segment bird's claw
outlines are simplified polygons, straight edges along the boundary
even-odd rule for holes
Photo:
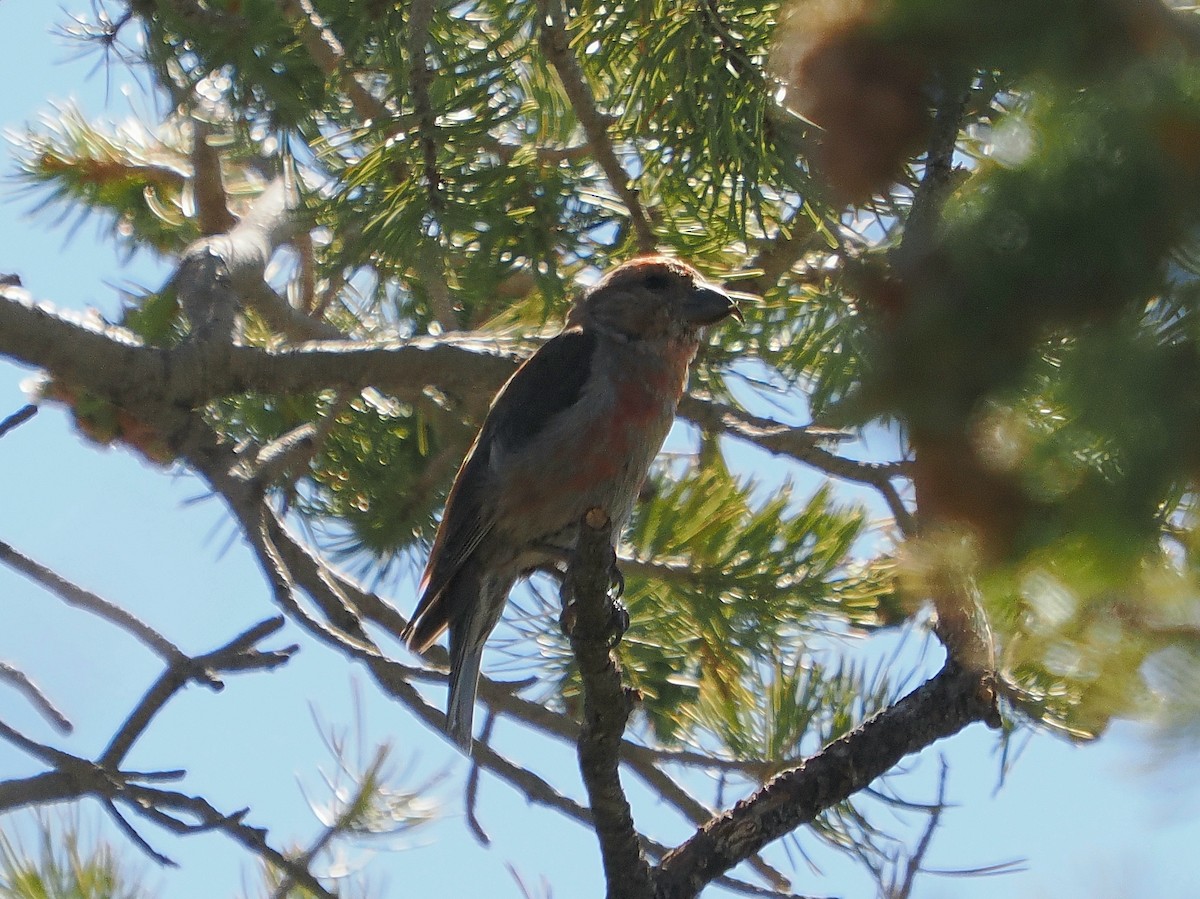
[[[573,634],[578,616],[577,604],[573,600],[564,604],[559,620],[560,629],[564,636],[570,638]]]
[[[611,603],[610,618],[608,626],[608,644],[610,648],[615,647],[621,640],[630,627],[631,619],[627,608],[619,598],[614,598]]]
[[[613,597],[610,603],[609,614],[609,619],[605,628],[604,639],[609,648],[615,647],[630,627],[631,619],[628,611],[623,602]],[[559,622],[562,633],[569,638],[573,637],[578,618],[578,608],[576,602],[572,600],[564,606],[559,618]]]
[[[610,571],[610,592],[613,597],[618,600],[624,595],[626,586],[624,575],[616,564],[614,559],[614,563]]]

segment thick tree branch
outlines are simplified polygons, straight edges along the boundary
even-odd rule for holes
[[[889,708],[871,718],[794,769],[777,776],[756,793],[713,820],[661,861],[657,873],[657,899],[690,899],[715,878],[775,840],[814,820],[819,814],[857,792],[896,765],[903,758],[978,721],[995,721],[996,693],[990,675],[967,671],[949,661],[939,674]]]
[[[0,287],[0,354],[15,362],[42,369],[130,408],[166,405],[197,406],[208,400],[248,390],[293,393],[329,388],[359,388],[372,385],[410,399],[420,396],[424,385],[435,384],[450,393],[480,399],[480,408],[515,367],[515,346],[494,338],[466,335],[366,344],[349,341],[322,341],[275,349],[244,346],[229,346],[223,367],[210,367],[204,354],[190,343],[169,349],[146,346],[130,331],[38,304],[21,288]]]
[[[612,524],[605,510],[592,509],[580,524],[580,534],[564,583],[564,621],[578,665],[583,686],[583,718],[578,739],[579,762],[599,840],[609,899],[652,899],[653,882],[619,777],[621,742],[634,702],[622,683],[621,672],[612,651],[614,606],[607,596],[614,560],[612,548]]]

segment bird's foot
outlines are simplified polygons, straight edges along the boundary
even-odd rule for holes
[[[578,608],[574,599],[564,603],[559,618],[560,629],[563,635],[569,638],[573,635],[578,616]]]
[[[603,637],[609,648],[615,647],[620,641],[631,625],[631,618],[627,609],[623,602],[617,598],[611,598],[609,604],[609,617],[603,632]],[[569,638],[573,637],[578,618],[578,604],[572,600],[564,606],[559,618],[559,622],[562,633]]]
[[[610,648],[616,647],[630,627],[631,621],[630,615],[626,606],[618,596],[612,599],[610,607],[610,617],[607,630],[607,642]]]
[[[614,548],[610,565],[609,578],[609,590],[614,599],[618,600],[624,595],[626,586],[624,576],[618,565],[618,559]]]

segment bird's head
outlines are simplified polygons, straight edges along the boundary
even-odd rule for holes
[[[714,324],[731,315],[742,320],[736,303],[729,293],[704,281],[695,269],[683,262],[666,257],[654,256],[634,259],[612,270],[586,292],[569,317],[568,324],[601,331],[628,341],[678,338],[695,340],[702,327]]]

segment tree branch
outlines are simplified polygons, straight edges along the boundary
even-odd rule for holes
[[[564,585],[564,622],[572,621],[566,629],[579,667],[583,688],[583,718],[578,739],[579,763],[594,820],[594,829],[599,840],[609,899],[652,899],[654,886],[619,776],[621,740],[634,702],[622,683],[620,669],[612,652],[614,606],[607,595],[613,566],[612,523],[604,509],[591,509],[580,524],[578,543],[572,555]]]
[[[194,113],[190,119],[192,134],[191,158],[192,168],[191,187],[195,202],[197,222],[202,233],[206,235],[214,235],[228,231],[235,226],[236,220],[227,205],[227,198],[222,171],[220,153],[207,141],[211,131],[209,123]]]
[[[53,703],[47,695],[22,671],[7,663],[0,661],[0,680],[8,683],[24,695],[42,716],[61,733],[70,733],[73,729],[71,722]]]
[[[815,226],[803,211],[802,205],[785,223],[780,225],[774,238],[762,241],[755,256],[745,268],[762,272],[750,279],[738,280],[735,285],[739,290],[745,290],[755,294],[764,295],[777,286],[781,280],[805,254],[813,248],[817,234]]]
[[[299,648],[295,645],[267,652],[253,648],[256,644],[284,626],[284,618],[278,617],[260,622],[215,651],[193,658],[184,658],[171,664],[148,691],[116,733],[97,761],[101,768],[116,769],[137,740],[145,731],[154,717],[176,693],[193,679],[220,690],[224,686],[215,675],[222,672],[239,672],[253,670],[269,670],[286,663]]]
[[[645,253],[653,251],[657,244],[650,219],[630,178],[618,159],[609,136],[606,121],[597,108],[593,92],[571,50],[565,15],[561,0],[537,0],[541,25],[540,42],[544,52],[558,74],[568,98],[587,137],[596,160],[612,188],[626,206],[639,250]]]
[[[235,337],[236,314],[241,310],[241,295],[256,295],[264,283],[265,270],[276,248],[292,227],[291,210],[294,200],[294,190],[287,177],[278,177],[266,187],[250,209],[233,228],[224,233],[196,241],[185,251],[173,280],[179,292],[180,303],[192,326],[194,337],[221,347],[228,345]]]
[[[39,408],[33,404],[27,404],[16,412],[0,420],[0,437],[4,436],[35,416]]]
[[[946,788],[949,766],[944,756],[939,759],[940,764],[937,797],[935,803],[930,811],[929,819],[923,833],[905,867],[903,880],[888,892],[889,899],[909,899],[917,876],[920,872],[934,835],[946,806]]]
[[[46,370],[72,384],[79,384],[126,407],[198,406],[205,401],[247,390],[288,393],[338,387],[357,388],[373,385],[406,398],[418,398],[424,386],[430,383],[476,402],[481,412],[499,384],[513,372],[518,356],[514,345],[503,340],[467,334],[367,344],[350,341],[321,341],[275,349],[246,346],[229,346],[224,365],[214,368],[192,343],[172,348],[147,347],[133,332],[34,302],[24,289],[0,286],[0,353],[15,362]]]
[[[310,57],[323,74],[330,76],[336,75],[344,92],[349,99],[355,111],[365,124],[384,122],[391,117],[386,105],[372,94],[358,81],[354,72],[346,67],[343,45],[322,20],[311,0],[279,0],[279,8],[290,21],[299,25],[301,39]]]
[[[766,418],[760,417],[713,400],[704,400],[685,394],[679,403],[679,415],[710,431],[722,432],[745,440],[773,454],[787,456],[834,477],[874,487],[882,495],[902,533],[908,535],[915,533],[915,523],[891,481],[892,477],[908,477],[910,465],[906,462],[863,462],[840,457],[819,446],[820,441],[831,438],[827,432],[787,426]]]
[[[158,632],[124,609],[93,593],[75,585],[48,568],[23,555],[7,543],[0,541],[0,561],[27,577],[58,597],[69,605],[83,609],[116,625],[140,641],[169,665],[174,664],[187,658],[182,650]]]
[[[902,238],[893,255],[892,264],[902,271],[927,252],[943,206],[953,187],[953,158],[961,122],[969,95],[968,85],[942,85],[944,96],[937,105],[927,148],[922,178],[915,191]]]
[[[54,769],[28,778],[0,781],[0,811],[94,796],[102,802],[120,828],[140,848],[160,864],[174,864],[170,859],[153,849],[116,808],[120,805],[138,816],[181,835],[220,830],[283,871],[318,897],[336,899],[305,867],[267,844],[266,831],[243,824],[246,809],[229,816],[221,813],[203,799],[157,788],[150,784],[182,779],[184,771],[141,772],[120,770],[120,762],[160,709],[190,680],[219,683],[215,673],[267,669],[286,662],[296,647],[267,651],[256,649],[257,643],[282,627],[283,619],[275,618],[257,624],[216,650],[195,658],[184,657],[172,663],[129,715],[96,762],[84,759],[32,740],[0,721],[0,737]],[[168,811],[182,812],[195,818],[200,824],[188,824],[172,816]]]
[[[709,822],[690,839],[667,855],[658,867],[656,899],[690,899],[715,878],[771,842],[814,820],[820,813],[849,797],[895,766],[903,758],[975,722],[994,720],[996,694],[990,675],[967,671],[949,661],[939,674],[889,708],[871,718],[794,769],[779,775],[750,797]]]

